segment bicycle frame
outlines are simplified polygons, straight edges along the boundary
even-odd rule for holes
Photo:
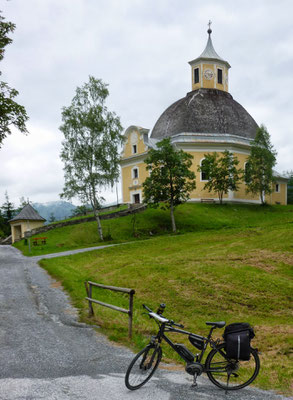
[[[158,309],[157,313],[152,311],[147,305],[142,305],[148,312],[149,317],[155,320],[159,328],[156,334],[151,339],[148,345],[137,354],[131,362],[126,372],[125,379],[126,387],[131,390],[135,390],[143,386],[152,377],[158,366],[162,358],[162,353],[161,344],[163,340],[173,349],[186,364],[185,369],[187,373],[193,376],[193,387],[197,386],[197,377],[205,372],[212,383],[222,389],[229,390],[239,390],[251,384],[258,375],[260,367],[260,361],[257,353],[257,349],[250,348],[251,358],[242,360],[228,358],[226,352],[226,344],[219,339],[212,339],[213,329],[225,327],[224,321],[206,323],[210,328],[209,334],[204,336],[188,331],[184,330],[184,326],[162,316],[166,304],[161,304]],[[191,343],[198,351],[192,352],[182,344],[173,342],[167,335],[169,333],[174,333],[188,336]],[[203,363],[204,355],[209,344],[212,347]],[[246,361],[252,362],[248,365]]]
[[[152,341],[154,344],[156,340],[159,343],[161,343],[163,339],[185,362],[187,362],[177,349],[175,345],[170,338],[165,335],[165,332],[179,333],[180,334],[193,336],[193,337],[201,340],[204,342],[203,347],[199,354],[195,354],[196,358],[195,362],[201,363],[205,352],[209,343],[213,349],[216,349],[226,360],[226,354],[219,349],[217,349],[217,343],[211,338],[213,330],[216,328],[212,327],[207,337],[196,334],[195,333],[176,328],[166,325],[166,323],[162,323],[159,327],[159,331],[156,336],[153,336]],[[206,372],[206,369],[204,365],[202,365],[204,368],[204,372]]]

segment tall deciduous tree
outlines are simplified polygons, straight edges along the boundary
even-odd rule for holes
[[[114,112],[109,112],[105,104],[106,99],[109,94],[107,85],[100,80],[90,76],[89,81],[81,87],[77,87],[76,92],[70,106],[62,108],[62,119],[63,123],[60,128],[64,135],[64,140],[62,144],[61,158],[64,163],[65,185],[61,197],[70,199],[76,196],[85,204],[90,202],[95,214],[98,225],[98,230],[101,240],[103,240],[103,234],[99,216],[99,210],[103,201],[102,190],[109,185],[113,186],[119,174],[119,158],[118,147],[123,143],[122,127],[119,119]]]
[[[204,186],[204,189],[206,189],[210,192],[216,192],[218,196],[221,205],[223,200],[223,195],[228,193],[229,190],[236,191],[242,178],[243,170],[236,168],[239,164],[239,160],[229,151],[225,151],[220,154],[216,152],[207,154],[204,155],[205,159],[201,166],[198,167],[198,171],[205,174],[207,181]]]
[[[163,204],[170,209],[172,228],[173,232],[176,232],[176,226],[174,214],[174,210],[176,206],[188,200],[191,192],[196,186],[194,172],[190,171],[192,163],[193,156],[181,150],[176,150],[172,145],[169,138],[161,140],[157,145],[157,149],[151,149],[149,152],[145,162],[150,173],[143,184],[144,202],[155,208]]]
[[[251,151],[247,161],[245,172],[246,189],[247,193],[260,194],[261,204],[265,204],[265,195],[271,193],[273,189],[274,176],[273,175],[273,168],[276,163],[276,156],[277,154],[270,141],[270,136],[265,126],[261,125],[258,129],[255,138],[251,143]]]
[[[27,133],[26,122],[28,119],[25,108],[17,103],[14,99],[18,96],[18,91],[8,86],[7,82],[0,81],[0,149],[4,139],[7,135],[11,134],[11,126],[15,127],[24,133]],[[4,17],[0,13],[0,61],[2,61],[4,57],[5,47],[13,41],[8,35],[15,30],[15,24],[10,22],[6,22]],[[0,70],[0,76],[2,74]]]

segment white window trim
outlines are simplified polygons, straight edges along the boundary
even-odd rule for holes
[[[202,171],[200,171],[200,182],[208,182],[208,178],[207,180],[203,180],[202,177]],[[205,160],[205,157],[201,159],[200,162],[200,168],[202,165],[202,161]]]
[[[131,169],[131,173],[132,179],[138,179],[139,177],[139,167],[137,166],[135,166]],[[137,169],[137,177],[134,176],[134,170]]]
[[[223,68],[221,68],[217,66],[216,81],[217,84],[224,86],[224,72]],[[222,83],[219,83],[218,80],[218,70],[221,70],[222,72]]]

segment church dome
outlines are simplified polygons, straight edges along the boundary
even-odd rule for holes
[[[246,110],[237,102],[233,98],[230,93],[222,90],[201,88],[188,93],[184,98],[177,101],[165,110],[156,123],[151,134],[151,138],[160,139],[173,136],[182,133],[212,133],[220,135],[218,136],[229,134],[234,135],[248,139],[254,139],[258,126],[254,120]]]

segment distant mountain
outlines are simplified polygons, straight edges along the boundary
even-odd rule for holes
[[[52,202],[40,203],[33,203],[32,205],[38,212],[42,217],[46,219],[48,224],[50,222],[51,216],[55,216],[54,217],[56,221],[65,219],[72,215],[73,212],[76,207],[76,206],[69,202],[63,201],[50,201]]]

